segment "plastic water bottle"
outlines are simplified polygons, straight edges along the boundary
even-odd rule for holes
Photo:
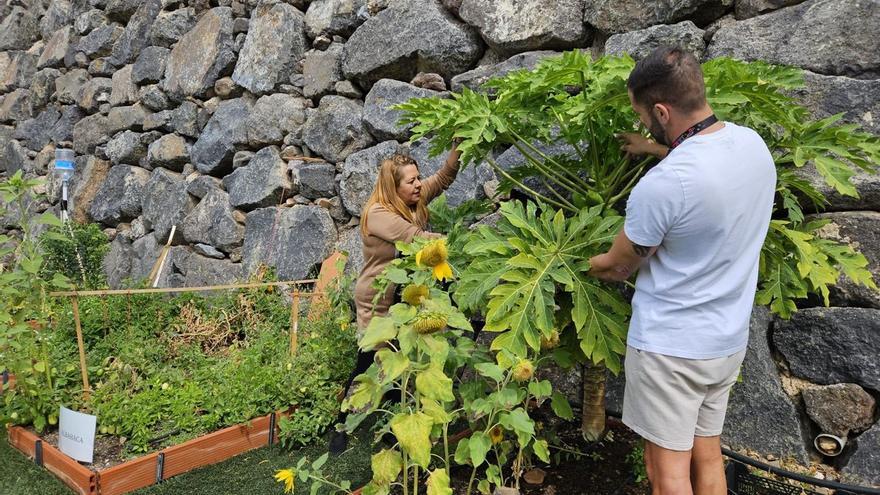
[[[71,149],[57,148],[55,152],[55,156],[54,171],[61,179],[65,183],[71,179],[74,173],[75,167],[75,152]]]

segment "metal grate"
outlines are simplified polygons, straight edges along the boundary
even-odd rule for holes
[[[738,462],[732,461],[727,465],[727,471],[728,491],[729,495],[821,495],[817,492],[805,489],[768,478],[754,475],[749,473],[748,467]]]

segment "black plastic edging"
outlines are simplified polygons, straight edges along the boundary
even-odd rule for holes
[[[156,484],[162,483],[164,475],[164,464],[165,454],[164,452],[160,452],[157,457],[156,472]]]
[[[803,475],[770,465],[743,455],[737,453],[722,447],[722,454],[738,462],[787,478],[806,483],[815,486],[837,490],[859,495],[880,495],[880,489],[846,484],[828,480],[823,480]],[[616,411],[606,409],[606,415],[618,419],[622,419],[622,414]]]
[[[276,412],[272,412],[269,419],[270,425],[269,424],[268,442],[269,446],[273,445],[275,437],[276,419]]]
[[[34,449],[34,461],[36,465],[42,467],[44,463],[43,462],[43,455],[42,440],[35,440]]]

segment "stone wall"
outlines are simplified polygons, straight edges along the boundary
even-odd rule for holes
[[[0,174],[47,175],[56,145],[70,141],[79,158],[70,196],[72,217],[103,224],[113,245],[104,265],[114,288],[147,276],[173,225],[177,228],[164,284],[189,286],[228,282],[248,276],[261,262],[274,266],[281,278],[303,278],[335,248],[354,252],[352,270],[360,263],[358,216],[375,179],[378,161],[398,151],[413,154],[427,174],[438,168],[444,158],[428,158],[426,142],[407,143],[409,130],[396,126],[397,113],[387,107],[405,99],[469,87],[476,89],[491,76],[534,65],[539,59],[568,48],[642,56],[660,43],[678,42],[705,58],[725,55],[804,67],[807,86],[796,94],[819,117],[844,112],[844,120],[880,134],[880,1],[874,0],[455,0],[1,0],[0,15]],[[880,427],[873,403],[880,389],[880,294],[844,283],[831,296],[834,307],[805,309],[788,323],[756,310],[743,383],[734,389],[726,441],[733,446],[805,461],[813,455],[812,435],[832,424],[851,439],[845,455],[836,460],[843,471],[880,484]],[[827,235],[858,245],[880,275],[880,178],[862,173],[855,178],[860,200],[829,194]],[[484,196],[496,179],[485,165],[464,170],[450,190],[450,204]],[[822,397],[851,402],[860,418],[830,422]],[[61,187],[51,177],[46,187],[49,199],[36,210],[57,210]],[[619,391],[611,387],[610,402],[619,406]],[[575,400],[579,386],[568,377]]]

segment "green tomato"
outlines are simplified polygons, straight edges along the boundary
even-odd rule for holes
[[[10,416],[12,420],[17,420],[19,418],[19,414],[16,412],[12,412]]]
[[[53,414],[48,417],[48,423],[51,425],[57,425],[58,421],[58,420],[57,416]]]

